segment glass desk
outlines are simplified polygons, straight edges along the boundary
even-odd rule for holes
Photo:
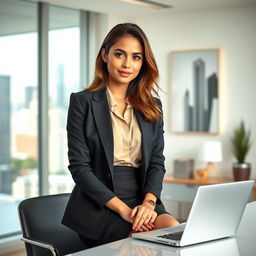
[[[106,256],[132,256],[136,255],[141,256],[204,256],[251,256],[256,255],[256,202],[252,202],[247,205],[237,232],[237,235],[234,237],[222,239],[181,248],[172,247],[167,245],[163,245],[151,242],[148,242],[131,238],[121,240],[86,250],[71,255],[74,256],[97,256],[101,255]]]

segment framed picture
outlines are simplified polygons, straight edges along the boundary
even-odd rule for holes
[[[171,128],[172,132],[183,133],[199,133],[219,134],[219,49],[203,49],[201,50],[191,50],[173,51],[171,54]]]

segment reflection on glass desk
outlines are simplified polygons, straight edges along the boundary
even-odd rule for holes
[[[71,256],[97,256],[101,255],[106,256],[131,256],[135,255],[142,256],[251,256],[256,255],[256,223],[255,219],[256,213],[256,202],[252,202],[247,205],[237,232],[237,235],[234,237],[222,239],[200,244],[178,248],[166,245],[129,238],[93,248],[73,254]]]

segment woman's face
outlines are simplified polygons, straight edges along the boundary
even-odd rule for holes
[[[112,46],[107,55],[104,48],[102,52],[102,57],[103,61],[107,64],[108,74],[108,85],[113,85],[117,86],[124,85],[128,86],[131,81],[136,78],[139,73],[143,63],[143,49],[141,44],[138,39],[130,35],[127,35],[122,37]]]

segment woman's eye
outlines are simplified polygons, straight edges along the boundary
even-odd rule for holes
[[[121,52],[116,52],[115,55],[116,57],[123,58],[124,56],[125,55]]]
[[[136,60],[136,61],[141,59],[142,58],[138,55],[133,56],[133,59]]]

